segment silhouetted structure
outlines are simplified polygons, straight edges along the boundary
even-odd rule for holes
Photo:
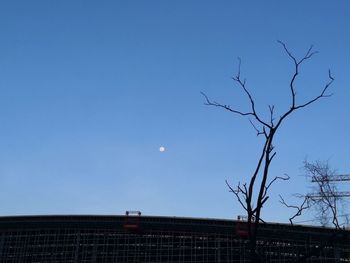
[[[0,217],[0,262],[8,263],[13,262],[104,262],[108,263],[117,262],[218,262],[246,262],[249,257],[249,250],[247,244],[247,226],[245,221],[167,217],[157,217],[134,215],[124,216],[28,216]],[[261,258],[267,262],[350,262],[350,244],[349,231],[315,227],[301,226],[293,226],[285,224],[261,224],[258,236],[257,248]]]

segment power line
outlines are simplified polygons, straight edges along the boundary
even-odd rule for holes
[[[330,181],[350,181],[350,174],[344,174],[342,175],[331,175],[317,176],[313,176],[311,182],[315,182]]]
[[[306,195],[305,197],[316,198],[322,198],[326,197],[335,198],[346,197],[350,197],[350,191],[346,191],[344,192],[331,192],[315,193],[311,193]]]
[[[326,184],[330,182],[337,182],[350,181],[350,174],[330,175],[327,174],[323,175],[317,176],[313,176],[312,175],[311,182],[316,183],[314,182],[321,184]],[[343,192],[333,191],[325,191],[321,193],[311,193],[306,196],[306,197],[315,198],[323,198],[327,197],[331,198],[335,198],[350,197],[350,191]]]

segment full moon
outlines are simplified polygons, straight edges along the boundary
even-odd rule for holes
[[[165,151],[165,147],[163,146],[162,145],[159,149],[160,152],[164,152]]]

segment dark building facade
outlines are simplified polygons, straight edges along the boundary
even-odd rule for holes
[[[228,262],[248,262],[248,257],[246,224],[244,221],[228,220],[140,216],[136,214],[126,216],[30,216],[0,217],[0,262],[8,263],[33,262],[103,262],[107,263],[122,262],[205,262],[211,263]],[[350,262],[350,239],[348,230],[337,231],[332,229],[302,226],[292,226],[285,224],[262,224],[259,232],[258,243],[259,254],[267,262]]]

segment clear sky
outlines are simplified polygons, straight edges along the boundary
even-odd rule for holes
[[[268,221],[286,222],[291,211],[284,209],[278,202],[278,194],[282,193],[287,200],[292,193],[309,191],[300,169],[305,156],[310,160],[326,159],[342,173],[350,173],[349,153],[350,139],[349,113],[350,31],[349,1],[301,1],[232,1],[152,1],[19,1],[13,0],[0,2],[0,215],[42,214],[122,214],[127,210],[141,210],[144,214],[153,215],[234,218],[243,212],[225,185],[225,178],[234,183],[249,177],[257,160],[262,142],[247,120],[204,105],[200,91],[204,91],[212,98],[243,109],[247,108],[247,101],[231,79],[237,68],[237,56],[242,57],[242,75],[247,78],[248,87],[256,99],[258,109],[266,113],[268,104],[276,104],[277,115],[287,109],[289,100],[288,86],[293,65],[276,41],[283,40],[297,57],[301,57],[312,43],[320,53],[302,67],[301,76],[297,83],[297,100],[302,101],[318,93],[327,80],[327,69],[331,69],[336,80],[332,88],[333,96],[293,115],[281,128],[275,143],[277,155],[272,165],[271,176],[287,173],[292,177],[289,183],[277,183],[271,191],[271,198],[263,213],[263,218]],[[158,150],[160,146],[167,148],[163,153]]]

